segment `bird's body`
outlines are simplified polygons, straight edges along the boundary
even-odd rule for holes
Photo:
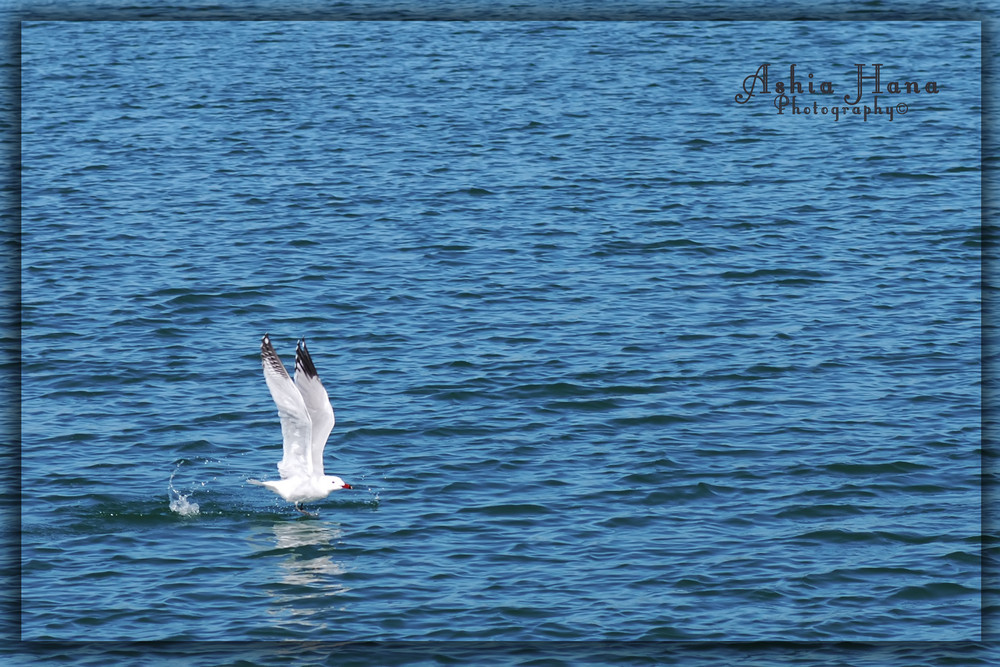
[[[301,503],[323,499],[335,490],[353,488],[338,476],[324,475],[323,453],[327,439],[335,423],[334,413],[328,395],[319,378],[303,339],[297,343],[294,380],[290,377],[275,351],[266,333],[261,341],[261,357],[265,379],[278,410],[283,436],[283,456],[278,465],[281,480],[273,481],[247,480],[251,483],[264,486],[295,505],[302,512]]]
[[[296,503],[297,506],[303,503],[322,499],[328,496],[334,490],[351,487],[345,484],[341,478],[334,476],[312,477],[301,476],[275,481],[267,481],[249,480],[250,482],[267,488],[283,498],[287,501]]]

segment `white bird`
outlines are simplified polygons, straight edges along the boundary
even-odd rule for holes
[[[261,344],[261,357],[265,380],[278,410],[283,438],[283,458],[277,465],[281,479],[277,481],[261,481],[250,479],[250,483],[266,487],[290,502],[294,502],[297,510],[309,515],[302,507],[303,502],[323,499],[336,490],[353,488],[339,477],[324,474],[323,453],[327,439],[335,423],[334,412],[327,393],[320,380],[303,338],[297,341],[294,380],[289,376],[265,332]]]

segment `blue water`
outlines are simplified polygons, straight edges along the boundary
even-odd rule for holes
[[[980,36],[978,23],[505,23],[31,22],[22,29],[22,638],[68,640],[637,640],[946,641],[980,639]],[[304,335],[337,413],[325,467],[355,486],[316,504],[312,519],[246,479],[277,477],[280,425],[260,370],[259,339],[266,330],[287,362]],[[737,105],[743,81],[767,61],[773,81],[788,78],[788,63],[852,93],[857,63],[883,62],[882,80],[937,81],[939,94],[906,95],[908,114],[867,118],[777,114],[768,95]]]

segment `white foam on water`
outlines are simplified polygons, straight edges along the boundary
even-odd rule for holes
[[[191,494],[182,494],[175,489],[172,483],[174,476],[181,463],[177,467],[168,480],[168,495],[170,499],[169,506],[170,510],[175,512],[183,516],[191,516],[199,514],[200,509],[198,503],[188,501]]]

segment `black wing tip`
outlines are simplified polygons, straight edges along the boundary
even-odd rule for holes
[[[299,368],[309,376],[318,378],[318,373],[312,360],[306,345],[305,338],[303,337],[297,342],[296,355],[296,367]]]
[[[267,333],[261,338],[261,358],[262,364],[265,368],[269,367],[281,375],[288,376],[287,371],[277,355]]]

